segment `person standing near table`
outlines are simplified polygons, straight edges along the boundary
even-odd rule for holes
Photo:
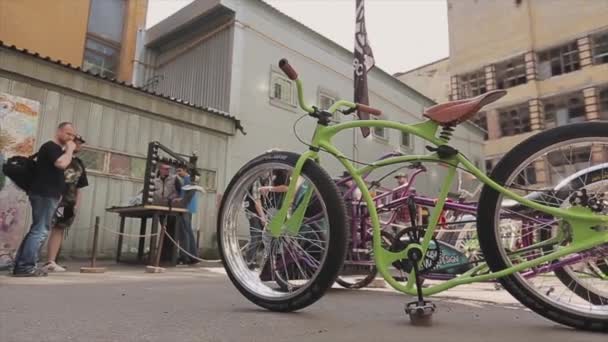
[[[153,199],[155,204],[166,206],[173,203],[174,200],[178,199],[180,194],[182,185],[180,181],[175,175],[171,175],[171,166],[163,162],[159,167],[158,176],[153,181],[154,185],[154,189]]]
[[[158,176],[153,181],[154,187],[153,200],[154,204],[167,207],[170,206],[175,206],[179,200],[182,185],[177,176],[171,174],[171,166],[166,163],[160,163],[158,170]],[[176,231],[175,229],[177,221],[175,216],[171,215],[168,217],[161,215],[160,219],[162,223],[166,222],[167,233],[174,238]],[[163,242],[161,260],[169,260],[169,255],[167,251],[170,251],[173,245],[168,239],[164,239]]]
[[[76,135],[74,139],[76,146],[72,160],[68,167],[64,170],[65,182],[66,185],[59,205],[53,220],[53,225],[48,242],[48,258],[47,262],[42,268],[47,272],[66,272],[65,268],[57,264],[56,260],[65,232],[73,223],[80,203],[81,193],[80,189],[88,186],[88,181],[84,164],[81,159],[75,156],[80,150],[85,141],[80,135]]]
[[[187,210],[187,212],[182,214],[182,221],[181,230],[184,234],[179,234],[184,245],[184,250],[191,255],[180,253],[180,261],[185,264],[195,264],[199,261],[191,256],[197,257],[196,241],[192,226],[192,216],[197,212],[198,204],[197,191],[194,190],[184,191],[184,186],[192,185],[193,183],[192,176],[190,175],[185,167],[179,167],[175,170],[181,182],[182,186],[180,193],[180,197],[182,200],[182,204]]]
[[[75,133],[72,123],[64,122],[57,127],[54,139],[43,144],[38,151],[33,181],[29,190],[28,195],[32,210],[32,224],[29,231],[18,248],[14,264],[13,277],[39,277],[48,275],[45,271],[37,267],[40,249],[48,235],[53,215],[58,205],[65,186],[64,171],[72,161],[73,155],[76,145],[73,141]]]

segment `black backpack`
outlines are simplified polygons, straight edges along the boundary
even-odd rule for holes
[[[35,177],[36,158],[37,154],[28,157],[24,156],[15,156],[8,158],[2,167],[2,172],[14,183],[25,192],[28,192]]]

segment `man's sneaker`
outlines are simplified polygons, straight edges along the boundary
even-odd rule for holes
[[[13,273],[13,277],[45,277],[49,274],[47,272],[39,268],[36,268],[29,272],[15,272]]]
[[[66,268],[63,267],[57,264],[53,261],[48,261],[42,268],[43,270],[47,272],[66,272]]]

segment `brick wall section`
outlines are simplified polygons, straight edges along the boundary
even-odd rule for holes
[[[586,115],[587,120],[591,121],[599,119],[598,100],[598,95],[597,88],[591,87],[592,88],[587,88],[583,90],[584,99]]]
[[[579,52],[579,56],[581,67],[584,68],[592,65],[591,45],[590,38],[588,37],[584,37],[579,39],[578,38],[577,43]]]
[[[486,111],[487,126],[488,132],[488,140],[492,140],[497,139],[501,137],[501,134],[499,120],[499,114],[497,110],[490,110]]]
[[[536,69],[537,62],[536,64],[536,54],[533,52],[527,52],[524,56],[525,63],[526,67],[526,77],[528,82],[535,80],[536,80],[537,76]]]
[[[488,91],[495,90],[496,88],[496,79],[495,66],[493,65],[487,65],[489,66],[485,66],[484,71],[485,73],[486,87]]]
[[[538,160],[534,161],[534,166],[536,175],[536,179],[538,183],[548,182],[549,180],[549,176],[547,172],[545,163],[541,160]]]
[[[458,76],[453,76],[451,77],[450,88],[450,97],[452,101],[454,100],[458,100],[459,98],[459,81]]]
[[[529,100],[529,108],[531,124],[531,129],[534,131],[539,130],[542,128],[541,123],[543,122],[543,118],[544,116],[542,110],[542,104],[539,99],[531,99],[533,100]]]

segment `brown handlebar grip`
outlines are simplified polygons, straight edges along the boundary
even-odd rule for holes
[[[279,62],[279,66],[282,71],[287,75],[289,79],[294,80],[298,79],[298,75],[297,73],[289,63],[287,59],[281,59]]]
[[[378,109],[362,104],[357,104],[356,110],[367,113],[373,115],[378,116],[382,115],[382,111]]]

